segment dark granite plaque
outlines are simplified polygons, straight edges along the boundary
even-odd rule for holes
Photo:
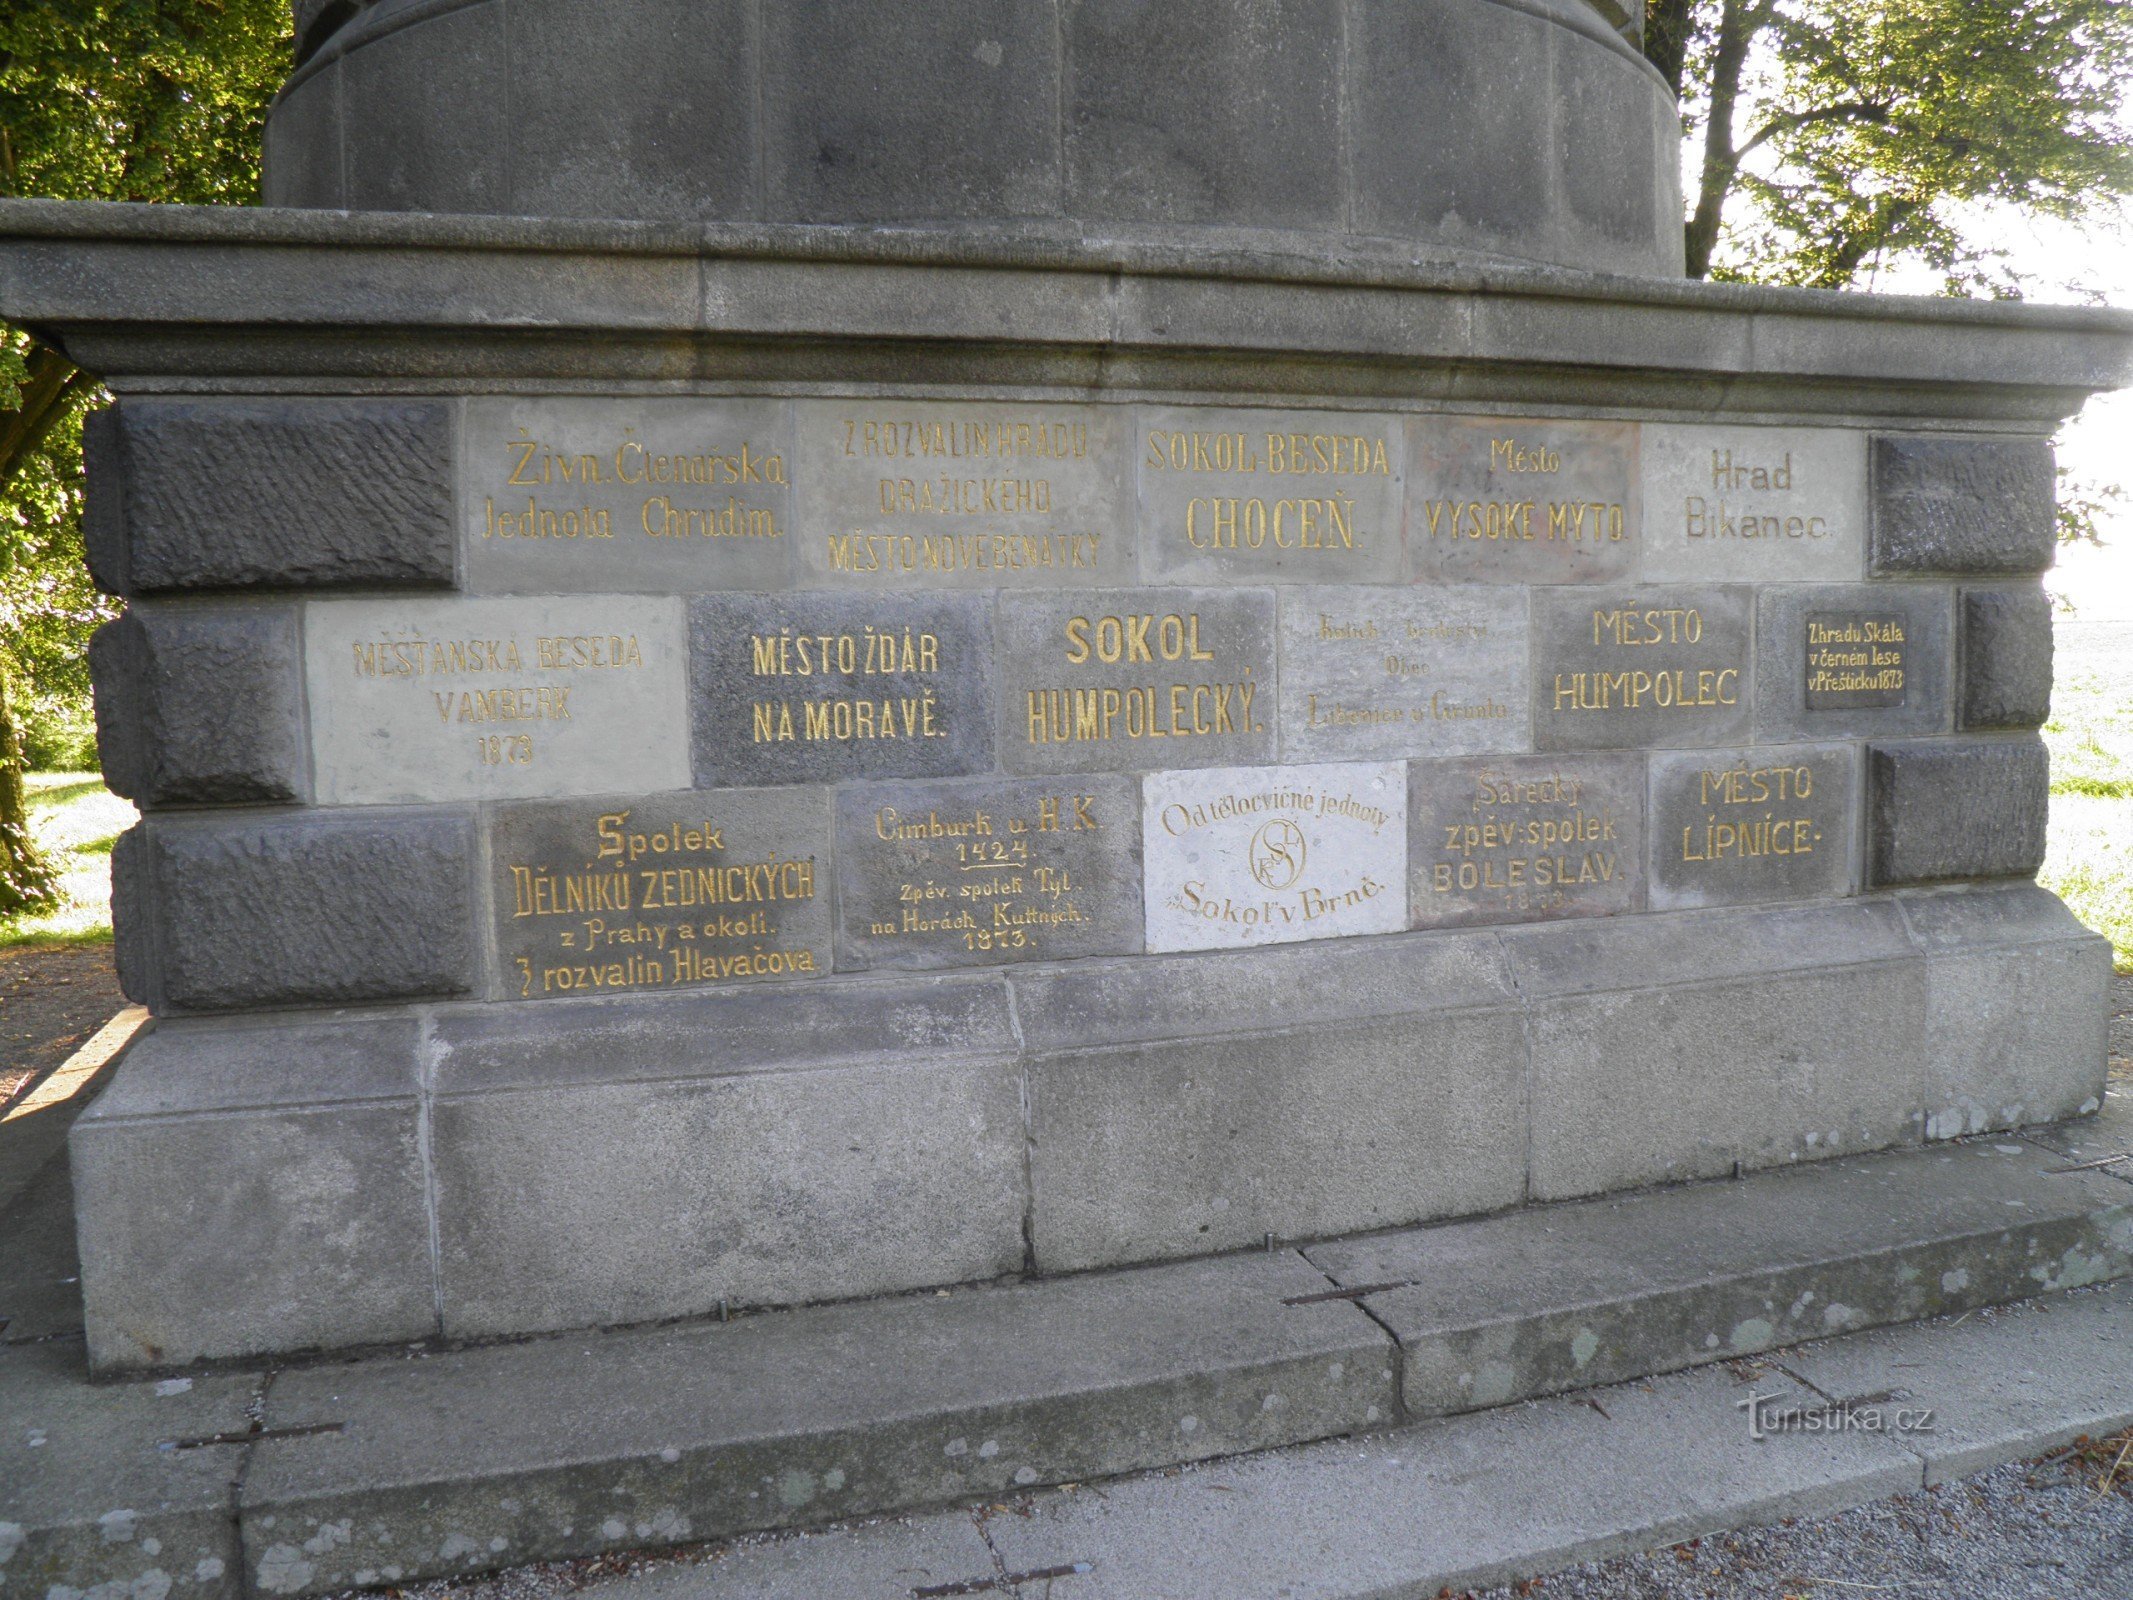
[[[1615,591],[1543,589],[1533,590],[1534,694],[1535,744],[1541,749],[1672,747],[1739,742],[1748,732],[1751,718],[1750,665],[1752,591],[1742,587],[1632,589]]]
[[[1003,596],[1000,603],[999,746],[1002,765],[1013,772],[1144,770],[1259,763],[1274,755],[1276,726],[1275,607],[1272,591],[1148,589]]]
[[[1852,821],[1856,808],[1856,752],[1849,744],[1663,753],[1651,757],[1650,795],[1653,841],[1650,899],[1653,909],[1678,909],[1727,904],[1795,900],[1849,894],[1853,883]]]
[[[681,792],[637,798],[509,804],[496,809],[489,829],[497,995],[512,999],[538,999],[806,977],[830,970],[829,804],[827,790]]]
[[[690,605],[690,666],[695,780],[701,786],[799,783],[858,777],[911,777],[982,771],[992,766],[992,633],[990,597],[943,595],[904,596],[727,594],[696,597]]]
[[[991,779],[846,787],[836,797],[840,877],[837,964],[841,970],[953,967],[1142,951],[1140,787],[1131,777],[1098,776],[1053,780]]]
[[[1812,711],[1902,706],[1906,702],[1908,618],[1900,612],[1810,612],[1805,620],[1805,707]]]
[[[1477,758],[1409,763],[1409,856],[1411,927],[1426,928],[1616,914],[1640,908],[1645,878],[1645,772],[1641,754]]]

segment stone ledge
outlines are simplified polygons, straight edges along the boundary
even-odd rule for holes
[[[1088,238],[1077,228],[1031,226],[999,231],[636,224],[0,201],[0,306],[95,370],[224,385],[273,376],[455,384],[582,372],[698,382],[1070,385],[1084,392],[1395,395],[1498,406],[1647,406],[1739,416],[1772,409],[1949,421],[1995,419],[2039,431],[2133,371],[2133,316],[2123,312],[1749,288],[1443,260],[1392,247],[1315,261],[1292,241],[1247,233],[1185,246],[1156,239]],[[543,305],[538,324],[516,308]]]

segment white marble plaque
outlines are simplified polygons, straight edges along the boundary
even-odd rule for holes
[[[685,789],[691,782],[686,630],[679,598],[620,596],[321,600],[305,606],[305,650],[316,795],[321,804],[414,802],[474,798],[540,798]]]
[[[1407,777],[1402,763],[1211,769],[1146,775],[1142,818],[1148,950],[1152,952],[1229,948],[1398,931],[1406,924]]]
[[[1645,539],[1642,575],[1647,582],[1857,581],[1864,576],[1867,514],[1866,434],[1854,430],[1646,424],[1641,432]]]

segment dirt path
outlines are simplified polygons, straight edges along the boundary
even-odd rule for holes
[[[59,1065],[123,1005],[108,945],[34,950],[0,951],[0,1108],[40,1076]]]

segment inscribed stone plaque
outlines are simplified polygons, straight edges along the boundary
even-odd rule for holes
[[[1219,769],[1149,774],[1143,781],[1147,941],[1151,952],[1229,948],[1398,931],[1406,926],[1407,788],[1404,765],[1391,763]]]
[[[1638,909],[1645,877],[1645,762],[1641,754],[1598,754],[1413,762],[1409,769],[1411,927],[1428,928],[1616,914]]]
[[[1276,749],[1275,601],[1271,592],[1147,588],[1054,595],[1005,595],[1000,598],[999,747],[1003,767],[1020,773],[1171,768],[1269,759]]]
[[[1752,707],[1749,674],[1752,590],[1730,588],[1597,590],[1537,589],[1533,591],[1535,745],[1542,749],[1670,747],[1739,742],[1748,732]]]
[[[987,779],[846,787],[837,796],[839,899],[838,968],[845,970],[949,967],[1141,952],[1139,784],[1129,777],[1093,776],[1060,781]]]
[[[982,771],[992,766],[991,605],[988,597],[949,595],[724,594],[695,597],[689,606],[695,782],[701,787],[812,782],[861,777],[911,777]]]
[[[1407,574],[1416,581],[1549,584],[1618,582],[1632,578],[1641,541],[1638,472],[1639,428],[1637,424],[1422,416],[1410,419],[1406,519]]]
[[[1395,581],[1399,578],[1404,439],[1399,419],[1375,414],[1178,408],[1142,410],[1139,429],[1141,572],[1147,580],[1195,583],[1343,583]]]
[[[560,796],[683,788],[689,783],[686,648],[680,599],[627,596],[317,600],[305,606],[305,652],[316,793],[320,804]]]
[[[536,593],[591,591],[677,592],[715,588],[752,589],[789,587],[794,572],[788,407],[778,400],[581,397],[483,397],[467,402],[463,456],[466,487],[462,502],[466,587],[474,591]]]
[[[1866,538],[1866,436],[1851,430],[1646,424],[1641,441],[1646,532],[1643,571],[1645,581],[1708,582],[1763,580],[1851,581],[1864,577]]]
[[[811,585],[859,589],[1058,588],[1134,580],[1130,412],[1126,408],[1013,402],[948,404],[854,398],[795,405],[796,511],[802,572]]]
[[[529,999],[802,977],[831,970],[828,791],[695,791],[599,801],[533,802],[501,806],[491,820],[490,855],[499,990],[504,998]]]
[[[1289,589],[1281,592],[1281,749],[1284,757],[1310,760],[1369,759],[1527,748],[1531,737],[1526,594],[1518,589],[1345,587]]]
[[[1953,592],[1947,587],[1930,584],[1767,586],[1757,592],[1756,738],[1765,742],[1822,738],[1944,732],[1949,728],[1953,695]]]
[[[1852,821],[1856,807],[1856,748],[1847,744],[1655,753],[1650,765],[1650,813],[1652,821],[1651,908],[1658,910],[1846,895],[1852,891]]]

